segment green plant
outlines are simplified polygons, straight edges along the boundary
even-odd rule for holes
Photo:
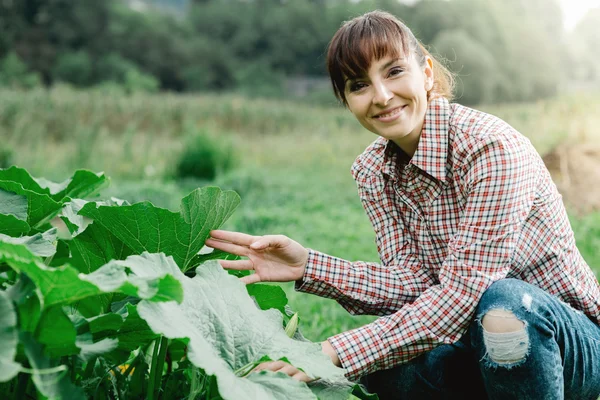
[[[53,70],[53,75],[56,80],[72,84],[78,86],[88,86],[91,82],[93,71],[93,63],[88,53],[84,51],[79,51],[75,52],[67,52],[59,56]]]
[[[179,212],[158,208],[148,202],[132,204],[117,200],[89,202],[76,198],[89,196],[107,184],[104,175],[79,170],[68,180],[60,184],[33,178],[23,169],[13,167],[0,171],[0,389],[4,398],[96,399],[163,398],[225,399],[256,398],[264,399],[375,398],[343,378],[342,371],[331,364],[318,345],[302,339],[296,331],[297,317],[288,311],[287,300],[280,287],[262,284],[245,285],[236,278],[241,274],[228,274],[214,259],[234,257],[226,253],[201,251],[211,229],[216,229],[232,215],[241,200],[235,192],[209,187],[197,189],[182,199]],[[249,372],[262,361],[282,359],[321,379],[308,385],[279,372]],[[66,235],[58,236],[50,221],[67,229]]]
[[[0,149],[0,168],[7,168],[12,165],[13,161],[13,152],[11,148],[2,148],[4,149]]]
[[[0,62],[0,86],[4,86],[21,89],[29,89],[40,85],[41,81],[40,76],[36,73],[29,71],[27,66],[19,57],[15,52],[10,52]]]
[[[218,139],[206,130],[202,130],[187,139],[187,144],[177,163],[176,174],[177,178],[194,178],[212,180],[220,173],[230,170],[234,165],[235,157],[233,145],[226,140]]]

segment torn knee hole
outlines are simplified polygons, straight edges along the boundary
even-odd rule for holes
[[[485,314],[482,320],[484,344],[486,348],[486,352],[490,359],[494,362],[501,365],[512,365],[524,361],[529,349],[529,337],[524,323],[518,319],[512,312],[500,309],[494,309]]]
[[[517,319],[517,317],[510,311],[499,309],[492,309],[485,314],[482,320],[482,326],[486,331],[494,333],[505,333],[523,330],[525,326],[523,322]]]

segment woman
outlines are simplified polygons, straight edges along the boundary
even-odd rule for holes
[[[356,160],[352,169],[361,201],[373,225],[382,264],[350,262],[315,251],[281,235],[253,236],[235,232],[213,231],[206,245],[249,258],[236,261],[220,261],[224,268],[255,271],[243,282],[296,281],[296,290],[333,298],[353,314],[374,314],[382,316],[369,325],[331,337],[321,345],[334,364],[345,368],[350,379],[360,379],[383,399],[454,398],[466,397],[508,399],[596,399],[600,393],[600,285],[577,249],[562,201],[541,159],[527,139],[496,117],[450,102],[452,77],[424,48],[405,25],[391,15],[377,10],[345,23],[331,40],[327,63],[335,93],[365,128],[379,136]],[[284,362],[262,363],[260,369],[279,370],[302,381],[310,378]]]

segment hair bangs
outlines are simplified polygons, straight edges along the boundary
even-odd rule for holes
[[[328,58],[328,68],[336,96],[345,103],[344,89],[346,80],[366,76],[372,62],[387,57],[399,58],[409,53],[406,35],[402,26],[395,20],[373,13],[346,23],[336,34],[330,44]]]

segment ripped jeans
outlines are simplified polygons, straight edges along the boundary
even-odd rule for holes
[[[560,399],[597,400],[600,395],[600,327],[585,315],[542,290],[521,280],[505,279],[496,282],[486,291],[477,307],[476,316],[467,333],[457,343],[440,346],[404,364],[388,370],[378,371],[364,377],[361,382],[372,392],[377,393],[381,400],[394,399],[462,399],[466,398],[483,399]],[[487,312],[498,313],[506,315],[508,311],[521,322],[520,329],[507,333],[494,333],[486,331],[481,324]]]

